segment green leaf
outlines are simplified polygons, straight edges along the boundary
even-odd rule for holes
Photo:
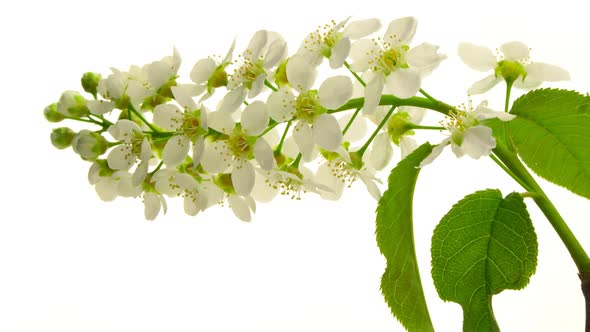
[[[554,183],[562,186],[583,197],[590,198],[590,98],[573,91],[550,89],[542,89],[530,92],[516,100],[511,110],[517,117],[508,123],[509,133],[523,161],[538,175]]]
[[[499,331],[491,306],[492,295],[497,294],[506,289],[523,289],[535,271],[537,260],[537,243],[536,236],[522,197],[517,193],[511,193],[503,199],[500,191],[490,189],[470,194],[453,206],[435,229],[432,241],[432,274],[435,286],[441,299],[455,302],[461,305],[464,313],[463,331]]]
[[[418,165],[432,152],[432,147],[429,143],[425,143],[404,159],[393,169],[389,177],[387,189],[378,203],[376,221],[376,236],[378,245],[387,262],[386,269],[382,277],[381,284],[382,293],[393,314],[408,331],[434,331],[426,304],[419,273],[414,244],[412,210],[413,194],[419,170]]]

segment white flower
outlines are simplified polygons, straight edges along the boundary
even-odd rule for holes
[[[329,58],[330,68],[334,69],[342,67],[350,52],[351,44],[351,40],[354,40],[366,37],[379,29],[382,23],[377,19],[368,19],[355,21],[348,23],[349,18],[337,24],[333,21],[319,28],[315,31],[309,34],[303,42],[297,53],[304,56],[311,65],[316,66],[320,65],[324,58]]]
[[[117,196],[126,197],[138,197],[143,191],[141,185],[133,185],[132,180],[132,175],[125,171],[111,171],[98,161],[92,164],[89,170],[88,177],[89,183],[95,187],[95,190],[101,200],[106,201],[113,201]],[[106,174],[102,174],[103,171]]]
[[[209,58],[199,60],[193,67],[190,74],[190,78],[198,87],[199,95],[202,91],[206,91],[200,100],[202,101],[209,98],[213,93],[216,88],[228,85],[228,76],[225,69],[232,61],[233,53],[235,46],[235,39],[225,57],[220,61],[216,61],[215,59]]]
[[[284,59],[287,53],[287,45],[283,38],[277,33],[264,30],[260,30],[254,34],[247,48],[236,62],[240,65],[236,68],[229,81],[227,87],[229,91],[223,98],[217,106],[217,110],[222,112],[231,113],[235,111],[243,102],[246,97],[250,98],[254,98],[263,90],[268,71]]]
[[[330,188],[315,181],[313,173],[308,169],[301,165],[296,168],[287,166],[280,169],[273,168],[267,171],[260,169],[256,169],[260,176],[257,176],[255,185],[251,195],[256,201],[263,202],[268,202],[278,195],[285,196],[295,200],[301,200],[301,193],[312,192],[318,194],[325,192],[333,192]]]
[[[139,163],[134,172],[133,177],[133,184],[138,185],[144,180],[147,174],[150,159],[152,155],[151,143],[148,138],[144,136],[139,126],[134,122],[122,119],[108,128],[108,131],[114,139],[122,143],[111,150],[107,158],[107,161],[110,168],[116,170],[122,170],[126,171],[139,160]]]
[[[371,196],[378,201],[382,195],[376,183],[380,183],[380,180],[375,177],[375,170],[364,162],[362,166],[357,169],[352,163],[347,150],[339,149],[337,157],[327,161],[319,167],[315,177],[315,181],[331,189],[320,193],[322,198],[332,200],[337,200],[341,197],[344,187],[350,187],[356,180],[360,179],[366,187]]]
[[[479,81],[476,82],[466,91],[471,95],[484,93],[503,80],[508,82],[518,88],[525,89],[530,89],[538,86],[545,81],[558,81],[569,80],[570,77],[568,72],[561,68],[556,66],[537,62],[530,62],[529,55],[529,48],[521,42],[514,41],[503,44],[499,49],[499,54],[498,59],[487,47],[466,43],[459,44],[458,53],[463,62],[473,69],[480,71],[493,71],[493,73]]]
[[[315,78],[312,71],[308,72],[307,76],[301,74],[310,65],[300,56],[293,56],[287,64],[287,75],[289,82],[301,93],[296,97],[290,88],[284,87],[270,94],[267,102],[271,118],[278,122],[283,122],[295,119],[295,125],[293,129],[293,137],[305,161],[310,160],[316,144],[325,150],[334,151],[339,148],[342,141],[342,133],[337,119],[331,114],[327,113],[327,109],[335,109],[344,104],[352,96],[352,81],[346,76],[337,76],[326,79],[321,85],[319,90],[309,90]],[[289,72],[297,72],[297,78],[298,84],[293,85],[294,76]]]
[[[408,98],[413,96],[419,91],[421,84],[421,76],[429,73],[446,57],[437,53],[439,47],[425,43],[411,49],[409,45],[416,31],[417,21],[412,17],[406,17],[392,21],[384,35],[383,39],[372,40],[362,39],[353,44],[351,52],[351,57],[354,61],[351,66],[352,70],[359,72],[368,71],[365,93],[364,112],[371,113],[379,105],[380,97],[384,90],[400,98]]]
[[[167,205],[165,200],[163,196],[153,192],[146,192],[142,195],[142,199],[144,204],[144,215],[147,220],[153,220],[157,217],[161,210],[163,210],[164,215],[167,210]]]
[[[472,111],[457,111],[449,115],[449,119],[445,126],[450,133],[450,136],[437,145],[426,159],[424,159],[420,165],[420,168],[430,163],[439,156],[445,147],[450,144],[453,152],[458,158],[467,155],[475,159],[478,159],[483,156],[488,156],[496,146],[496,141],[492,134],[492,129],[484,125],[480,124],[481,120],[496,118],[502,121],[511,121],[515,116],[510,113],[493,111],[487,107],[487,102],[485,101],[478,105],[476,109]]]
[[[255,101],[247,106],[242,113],[240,126],[235,126],[233,120],[229,114],[219,111],[211,113],[209,119],[209,127],[228,135],[227,139],[214,141],[206,140],[201,163],[205,171],[212,174],[226,172],[229,168],[233,188],[238,195],[246,196],[251,193],[255,180],[255,166],[251,160],[256,160],[261,169],[270,170],[274,165],[274,156],[270,146],[263,137],[259,137],[267,126],[269,121],[266,104],[260,101]]]
[[[173,167],[182,163],[185,159],[190,149],[191,142],[193,146],[192,160],[195,167],[200,163],[204,144],[204,136],[207,132],[208,128],[207,121],[207,110],[202,106],[198,106],[183,86],[172,87],[172,91],[179,104],[184,107],[182,112],[176,105],[170,104],[163,104],[157,105],[154,109],[154,123],[159,126],[168,131],[173,131],[177,134],[168,140],[162,152],[162,161],[169,167]]]

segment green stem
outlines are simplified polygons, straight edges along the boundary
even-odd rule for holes
[[[511,89],[513,84],[514,83],[510,81],[506,81],[507,91],[506,89],[505,106],[505,112],[507,112],[509,111],[510,97]]]
[[[64,116],[64,119],[66,119],[83,122],[90,123],[98,125],[102,127],[104,127],[102,123],[92,119],[93,118],[85,119],[73,117]]]
[[[357,73],[353,71],[348,63],[345,60],[344,65],[349,71],[358,81],[363,87],[366,87],[366,83],[364,81]]]
[[[382,95],[379,105],[386,106],[413,106],[433,110],[448,116],[450,111],[456,111],[456,108],[443,102],[438,101],[434,102],[430,99],[419,97],[414,97],[403,99],[390,95]],[[328,113],[335,113],[353,109],[362,108],[364,102],[364,98],[353,98],[344,104],[344,105],[337,109],[328,111]]]
[[[408,123],[407,126],[407,127],[411,129],[428,130],[444,130],[447,128],[440,126],[425,126],[412,123]]]
[[[427,92],[420,88],[419,91],[422,95],[424,95],[427,99],[431,100],[431,101],[436,103],[439,102],[439,101],[427,93]]]
[[[357,108],[348,122],[342,132],[343,137],[344,136],[351,126],[353,122],[357,116],[361,108]]]
[[[292,119],[291,121],[288,121],[285,129],[278,145],[275,152],[276,154],[280,154],[285,139],[289,129],[292,123]]]
[[[372,134],[365,144],[356,152],[358,152],[360,156],[362,156],[372,141],[380,131],[387,121],[397,106],[392,106],[388,112],[379,124],[375,131]]]
[[[549,221],[556,232],[563,242],[575,263],[579,271],[581,277],[590,278],[590,258],[582,246],[548,197],[522,163],[516,154],[500,143],[494,150],[494,154],[500,159],[507,168],[527,186],[526,190],[535,194],[534,201]]]
[[[272,90],[276,92],[277,90],[278,92],[278,88],[274,86],[271,82],[266,79],[265,78],[264,85],[266,86]]]
[[[160,131],[154,127],[151,123],[144,118],[142,114],[135,109],[132,105],[129,105],[129,110],[135,115],[149,127],[150,129],[151,130],[156,133],[159,133]]]

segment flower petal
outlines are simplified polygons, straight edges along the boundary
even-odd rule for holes
[[[408,44],[412,39],[416,31],[417,25],[417,20],[413,17],[405,17],[391,21],[388,27],[384,36],[385,41],[391,42],[395,45],[404,44]]]
[[[164,148],[162,154],[162,160],[167,167],[173,167],[177,166],[183,162],[187,156],[188,152],[190,148],[190,142],[189,138],[184,135],[179,135],[173,137],[169,139]]]
[[[405,136],[403,136],[400,141],[401,158],[402,160],[404,159],[415,150],[418,146],[415,140],[412,138]]]
[[[400,98],[409,98],[415,95],[418,91],[420,89],[421,81],[420,75],[416,72],[410,69],[401,69],[393,72],[387,77],[386,82],[387,88],[391,93]]]
[[[352,97],[353,87],[351,79],[347,76],[335,76],[327,79],[322,83],[318,91],[318,95],[320,104],[325,107],[329,109],[335,109],[341,106],[345,103]]]
[[[266,73],[261,73],[263,74],[258,75],[254,81],[252,83],[247,95],[250,99],[254,98],[259,94],[261,93],[264,87],[264,83],[266,78]]]
[[[304,92],[310,89],[314,82],[317,74],[316,68],[310,64],[304,56],[300,55],[294,55],[289,59],[287,63],[286,70],[287,79],[289,83],[296,91],[300,92]]]
[[[245,196],[249,195],[254,185],[255,177],[255,172],[253,167],[250,162],[245,160],[240,161],[236,162],[231,173],[231,178],[234,189],[236,193],[240,195]]]
[[[255,158],[259,163],[261,168],[268,171],[272,169],[274,165],[274,157],[273,152],[270,146],[264,138],[259,138],[254,145],[254,154]]]
[[[248,205],[243,198],[237,195],[229,195],[228,200],[229,205],[232,210],[236,216],[241,220],[247,222],[251,222],[251,216],[250,209]]]
[[[263,48],[266,44],[268,39],[268,32],[265,30],[260,30],[255,33],[251,39],[247,48],[246,52],[244,52],[244,57],[254,61],[258,59]]]
[[[383,90],[384,82],[384,78],[381,74],[377,74],[366,84],[365,93],[365,99],[363,107],[363,113],[368,114],[373,113],[379,104]]]
[[[245,99],[247,91],[243,86],[239,86],[228,93],[224,96],[222,100],[218,103],[217,107],[217,111],[228,113],[232,113],[235,112]]]
[[[107,162],[110,168],[116,170],[128,170],[135,162],[135,156],[132,156],[132,147],[129,145],[119,145],[112,149],[107,157]]]
[[[100,179],[95,185],[95,190],[100,199],[107,202],[113,201],[117,196],[117,184],[115,180],[109,177],[105,177]]]
[[[492,149],[496,147],[496,143],[495,139],[492,135],[492,129],[486,126],[482,125],[477,125],[479,126],[472,127],[466,130],[461,147],[462,152],[466,154],[475,159],[477,159],[483,156],[486,156],[490,154]]]
[[[89,100],[85,103],[91,113],[97,115],[101,115],[110,112],[114,109],[115,105],[115,103],[103,100]]]
[[[273,67],[278,63],[284,59],[287,53],[287,44],[283,38],[277,33],[269,31],[269,35],[273,41],[269,44],[268,50],[264,56],[264,68],[269,69]]]
[[[530,54],[529,49],[526,45],[521,42],[516,41],[512,41],[504,44],[500,46],[500,51],[503,53],[506,60],[513,60],[528,59]]]
[[[466,92],[470,95],[481,94],[487,92],[501,81],[502,81],[502,77],[497,77],[494,75],[490,75],[474,83]]]
[[[154,112],[153,120],[156,125],[167,131],[176,131],[182,124],[183,118],[183,114],[176,105],[170,104],[160,104],[155,107],[153,112]]]
[[[381,25],[379,19],[374,18],[370,19],[360,20],[354,21],[348,24],[342,33],[345,37],[349,37],[351,39],[358,39],[366,37],[380,29]]]
[[[458,47],[458,54],[462,61],[471,68],[475,70],[482,71],[488,71],[495,68],[497,61],[496,57],[489,48],[482,46],[475,45],[470,43],[461,43]]]
[[[208,126],[222,133],[226,134],[230,134],[233,130],[234,126],[234,122],[230,114],[221,111],[217,111],[209,114],[207,119],[208,121]]]
[[[272,119],[278,122],[284,122],[292,119],[295,113],[295,109],[294,107],[295,101],[295,97],[292,92],[290,88],[282,88],[278,90],[280,91],[273,92],[268,96],[267,103],[268,113]]]
[[[214,60],[210,58],[205,58],[207,59],[202,59],[197,62],[193,67],[190,74],[190,79],[194,82],[198,84],[202,84],[208,81],[217,67],[217,65]]]
[[[386,132],[382,132],[377,135],[373,141],[372,148],[369,159],[369,164],[377,170],[381,170],[385,168],[389,163],[393,155],[393,149],[391,145],[389,134]]]
[[[525,79],[529,79],[532,81],[546,81],[548,82],[569,80],[570,78],[569,72],[557,66],[544,63],[535,62],[530,64],[526,66],[527,77]]]
[[[406,55],[406,61],[411,67],[416,68],[423,74],[428,74],[438,66],[442,60],[446,59],[445,55],[438,54],[439,46],[434,45],[427,43],[423,43],[411,49],[410,49]]]
[[[154,220],[160,212],[161,206],[161,202],[158,196],[154,193],[150,192],[146,192],[143,196],[144,208],[144,215],[147,220]]]
[[[352,142],[358,141],[364,138],[367,131],[367,123],[364,117],[358,115],[353,121],[344,135],[342,140]],[[338,119],[339,124],[341,128],[345,128],[345,127],[349,122],[352,117],[353,113],[349,112],[347,114]]]
[[[204,138],[203,136],[199,136],[196,140],[193,146],[193,153],[192,157],[193,161],[193,165],[195,168],[200,164],[203,153],[204,147]]]
[[[293,130],[293,137],[301,153],[304,160],[310,162],[313,151],[314,145],[312,130],[308,124],[302,121],[298,121]]]
[[[419,167],[421,168],[431,163],[441,154],[444,149],[450,142],[450,138],[447,138],[442,141],[438,145],[434,147],[430,155],[425,158],[420,164]]]
[[[368,70],[370,66],[371,55],[372,55],[370,51],[375,48],[375,42],[369,39],[361,39],[352,44],[350,52],[350,57],[353,61],[350,67],[352,71],[359,72],[364,72]]]
[[[350,39],[347,37],[340,39],[332,49],[332,52],[329,60],[330,68],[335,69],[342,67],[348,56],[350,52],[351,46]]]
[[[200,93],[201,88],[193,84],[181,84],[176,86],[171,87],[171,90],[176,101],[183,107],[185,111],[193,111],[199,108],[193,99],[192,96],[197,95]]]
[[[331,114],[325,113],[320,115],[315,119],[312,129],[314,140],[319,146],[329,151],[333,151],[337,149],[342,141],[342,135],[340,127],[335,117]]]
[[[320,184],[330,189],[325,191],[323,189],[320,193],[320,195],[323,199],[332,200],[338,200],[342,195],[343,190],[345,185],[343,181],[335,176],[333,171],[326,162],[319,167],[315,177],[315,181]]]
[[[261,101],[254,101],[245,108],[241,116],[241,124],[242,128],[247,135],[252,136],[256,136],[262,133],[267,126],[269,122],[269,116],[267,112],[267,108],[265,103]]]
[[[227,161],[231,155],[226,143],[222,141],[218,141],[212,142],[208,140],[205,140],[203,154],[203,156],[201,160],[201,164],[206,172],[211,173],[219,173],[223,172],[230,166]]]

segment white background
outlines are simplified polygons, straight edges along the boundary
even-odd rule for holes
[[[180,72],[184,80],[196,60],[214,54],[223,55],[234,36],[238,38],[238,51],[244,47],[253,32],[262,28],[281,32],[294,52],[307,33],[331,19],[379,17],[385,26],[392,18],[414,15],[420,20],[414,43],[429,42],[439,45],[449,58],[422,86],[434,95],[452,104],[466,101],[465,89],[483,75],[462,65],[456,55],[456,45],[465,40],[493,48],[512,40],[521,40],[532,48],[532,59],[560,65],[571,72],[572,82],[553,85],[588,92],[590,77],[587,10],[581,1],[522,2],[516,1],[462,2],[376,1],[372,0],[327,2],[313,1],[139,1],[23,1],[4,2],[0,7],[2,134],[0,245],[0,331],[402,331],[380,295],[379,282],[385,264],[374,240],[374,212],[376,204],[361,185],[354,185],[339,202],[327,202],[307,194],[302,201],[279,200],[260,205],[252,223],[242,223],[226,208],[216,207],[194,218],[183,215],[179,202],[171,202],[169,213],[153,222],[144,221],[141,199],[120,199],[112,203],[101,202],[86,181],[87,165],[69,150],[57,151],[48,140],[53,126],[42,118],[43,107],[57,100],[64,89],[79,89],[79,76],[87,70],[108,74],[108,67],[126,68],[132,64],[143,64],[170,54],[174,45],[180,50],[184,61]],[[583,331],[583,302],[573,261],[538,209],[527,201],[539,240],[539,265],[530,285],[523,292],[506,291],[494,298],[495,314],[504,331]],[[462,316],[459,305],[438,300],[429,273],[429,248],[432,229],[454,202],[477,189],[498,188],[505,194],[520,189],[487,158],[478,161],[454,158],[450,152],[422,171],[416,191],[416,241],[424,286],[434,325],[440,331],[460,331]],[[584,246],[590,250],[590,202],[544,181],[540,181]],[[495,108],[503,106],[500,86],[486,96]]]

